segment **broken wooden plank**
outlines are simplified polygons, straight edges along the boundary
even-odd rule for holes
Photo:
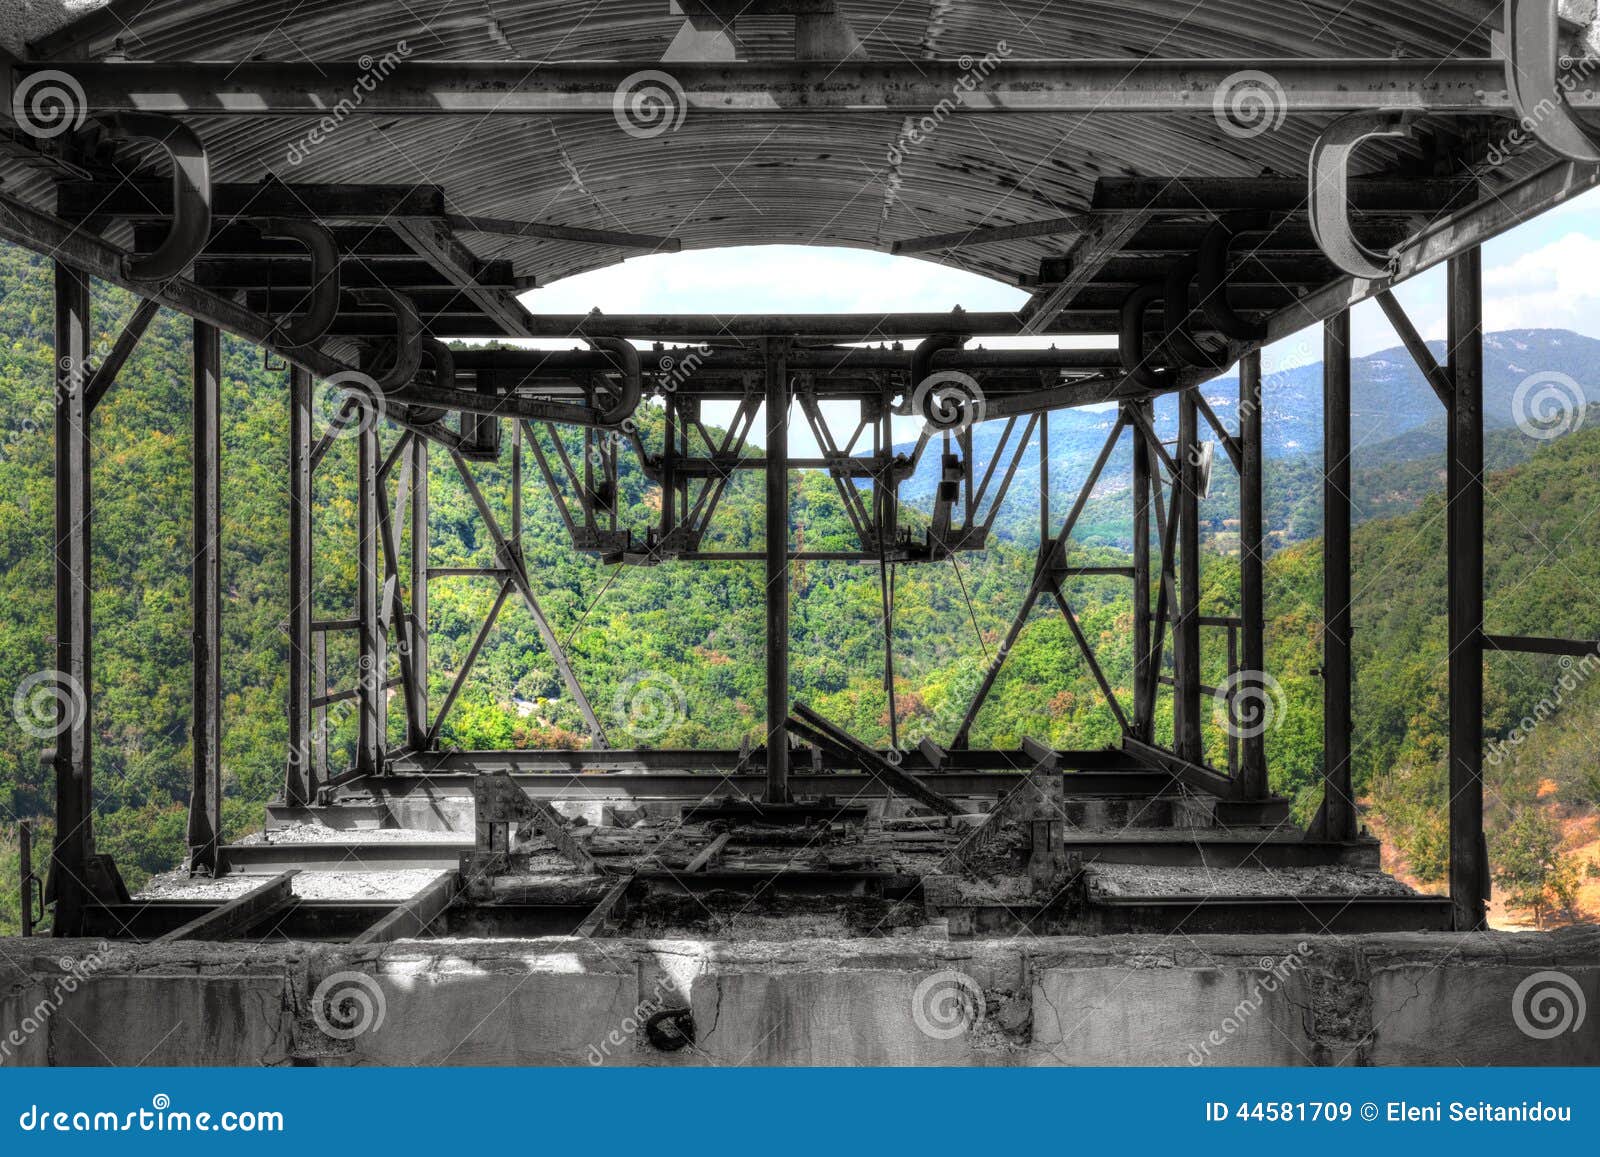
[[[419,937],[436,921],[440,918],[454,901],[461,888],[461,878],[459,872],[446,872],[380,919],[352,942],[352,946],[364,946],[389,943],[399,940]]]
[[[275,876],[253,889],[203,914],[158,938],[157,943],[187,940],[220,941],[236,935],[287,907],[293,902],[292,881],[300,870],[292,869]]]

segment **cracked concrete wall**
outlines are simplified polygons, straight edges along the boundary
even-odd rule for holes
[[[1600,1065],[1600,928],[1551,934],[1395,935],[1344,938],[1263,936],[1049,938],[962,942],[901,940],[740,943],[575,939],[410,941],[368,950],[308,944],[101,945],[71,941],[0,941],[0,1064],[286,1064],[1241,1065],[1438,1064]],[[1529,979],[1554,973],[1587,1005],[1583,1020],[1558,1034],[1530,1034],[1516,1010]],[[675,1053],[651,1046],[645,1027],[651,1013],[687,1008],[695,1023],[695,1044]],[[340,1020],[330,1003],[340,994],[359,998],[344,1010],[364,1015]]]

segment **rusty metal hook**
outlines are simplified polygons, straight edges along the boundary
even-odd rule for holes
[[[1171,375],[1151,368],[1146,363],[1144,347],[1144,328],[1145,314],[1150,305],[1164,296],[1163,284],[1152,282],[1135,289],[1124,302],[1121,313],[1121,323],[1119,331],[1119,353],[1123,371],[1138,385],[1148,390],[1164,389],[1171,384]]]
[[[1506,79],[1513,106],[1523,126],[1554,152],[1579,163],[1600,163],[1600,136],[1581,121],[1564,97],[1567,89],[1557,77],[1561,65],[1559,7],[1557,0],[1505,0]]]
[[[588,341],[593,348],[611,355],[613,361],[621,371],[623,382],[621,393],[613,405],[599,412],[596,419],[598,425],[605,427],[619,426],[633,415],[643,397],[642,368],[638,351],[628,340],[618,337],[588,337]]]
[[[160,245],[148,255],[126,255],[122,260],[122,273],[131,280],[152,281],[167,280],[179,275],[195,260],[209,240],[211,223],[211,188],[207,153],[198,136],[181,121],[163,114],[140,112],[120,112],[104,118],[111,130],[122,137],[155,140],[167,154],[172,173],[173,206],[170,229]]]
[[[359,304],[386,307],[393,316],[396,324],[395,355],[392,365],[376,381],[378,388],[385,394],[401,389],[410,384],[421,365],[422,339],[420,322],[413,303],[401,294],[389,289],[361,289],[353,292],[352,296]]]
[[[1320,248],[1337,267],[1350,275],[1368,280],[1385,280],[1391,275],[1392,255],[1369,250],[1355,236],[1350,223],[1349,167],[1352,154],[1367,139],[1409,137],[1412,131],[1410,114],[1381,110],[1354,112],[1338,118],[1323,131],[1311,149],[1309,181],[1309,210],[1312,229]]]
[[[1166,344],[1169,351],[1176,359],[1196,368],[1224,368],[1232,361],[1228,351],[1213,352],[1201,345],[1190,332],[1189,323],[1195,311],[1189,306],[1189,289],[1198,271],[1199,261],[1195,255],[1175,261],[1169,268],[1162,294]]]
[[[1226,279],[1229,252],[1235,233],[1226,223],[1218,222],[1206,235],[1199,254],[1198,275],[1202,312],[1212,326],[1227,337],[1239,341],[1260,341],[1266,338],[1268,330],[1264,323],[1246,318],[1235,312],[1227,300]]]
[[[341,282],[339,253],[332,233],[316,222],[281,218],[268,218],[259,223],[263,238],[282,238],[298,241],[308,250],[311,260],[311,289],[305,299],[306,307],[296,318],[278,322],[273,335],[283,344],[293,348],[302,348],[314,343],[327,333],[337,316],[339,306]]]

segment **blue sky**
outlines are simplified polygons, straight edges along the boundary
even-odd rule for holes
[[[863,250],[794,246],[761,246],[646,256],[532,291],[521,298],[530,310],[541,313],[586,313],[594,307],[608,313],[712,313],[945,311],[959,305],[970,311],[1016,309],[1027,299],[1023,291],[955,268]],[[1600,191],[1593,191],[1516,229],[1485,246],[1485,320],[1488,331],[1522,328],[1565,328],[1600,339]],[[1445,338],[1444,272],[1435,269],[1401,286],[1396,292],[1426,339]],[[1398,344],[1377,306],[1368,303],[1356,309],[1352,326],[1357,356]],[[1320,335],[1307,331],[1267,349],[1263,362],[1267,373],[1320,359]],[[1053,338],[1060,345],[1108,345],[1107,337]],[[803,425],[795,430],[795,453],[815,453]],[[919,423],[907,418],[896,437],[914,437]],[[988,346],[1037,344],[989,339]],[[725,416],[708,412],[714,422]]]

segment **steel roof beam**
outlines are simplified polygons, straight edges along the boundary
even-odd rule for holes
[[[1513,106],[1504,61],[1490,58],[1422,59],[1104,59],[1010,60],[984,77],[957,60],[802,62],[684,62],[664,66],[683,91],[688,113],[925,113],[941,108],[959,115],[1026,112],[1099,114],[1174,113],[1213,117],[1214,98],[1245,71],[1268,73],[1283,91],[1285,108],[1294,115],[1343,113],[1371,109],[1466,114],[1512,114]],[[68,72],[84,90],[88,114],[134,111],[230,116],[297,115],[321,118],[342,104],[370,71],[357,61],[250,61],[226,62],[20,62],[13,70],[17,80],[47,68]],[[408,61],[350,111],[350,115],[612,115],[615,95],[638,67],[628,62]],[[1568,99],[1578,109],[1600,106],[1600,92],[1577,88]],[[952,106],[951,93],[966,94]]]

